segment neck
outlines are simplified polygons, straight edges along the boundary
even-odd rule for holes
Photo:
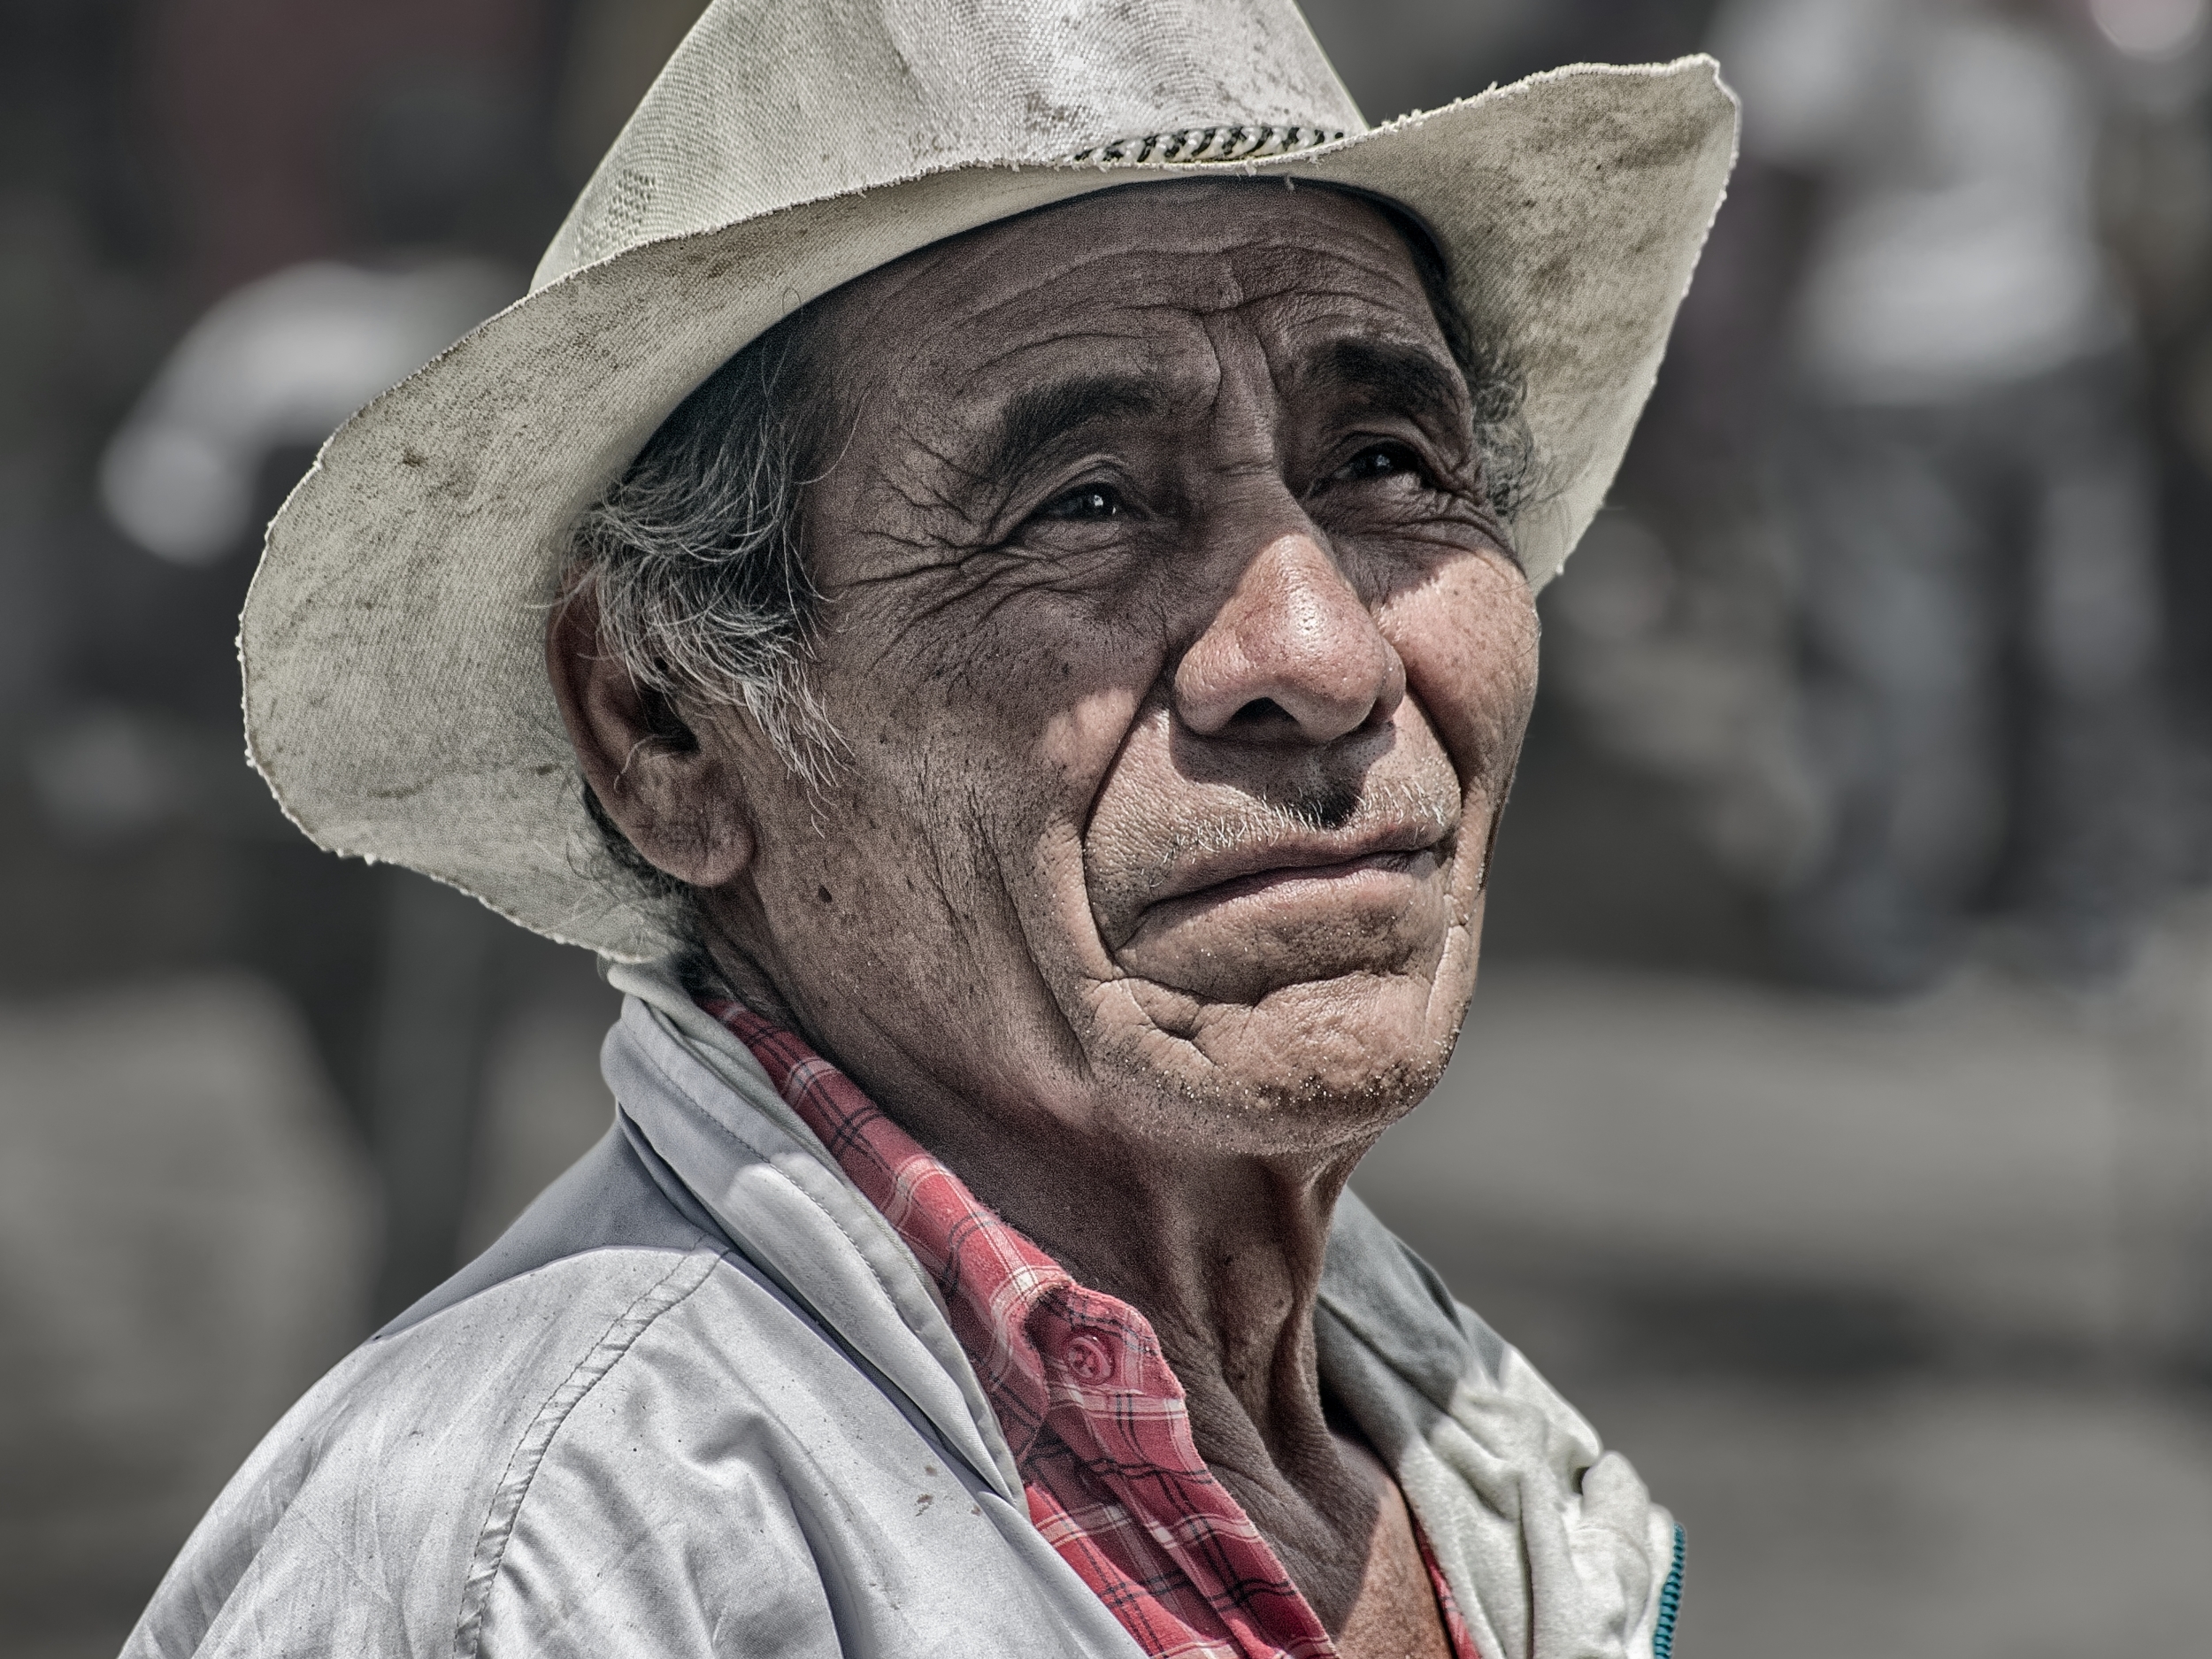
[[[1003,1218],[1037,1242],[1085,1286],[1116,1297],[1144,1314],[1184,1391],[1194,1448],[1270,1542],[1332,1631],[1351,1615],[1390,1481],[1353,1433],[1333,1424],[1320,1391],[1312,1318],[1335,1202],[1372,1136],[1314,1154],[1266,1156],[1203,1151],[1112,1132],[1119,1115],[1101,1110],[1042,1112],[1032,1100],[988,1105],[864,1018],[831,1044],[747,956],[717,950],[718,962],[738,996],[757,1012],[801,1032]]]
[[[1292,1163],[1112,1144],[1074,1133],[1048,1147],[1002,1135],[949,1134],[936,1123],[914,1128],[979,1195],[1060,1261],[1080,1282],[1126,1302],[1146,1315],[1187,1395],[1198,1448],[1210,1463],[1252,1470],[1272,1465],[1294,1481],[1326,1444],[1313,1345],[1312,1315],[1333,1207],[1357,1154]]]
[[[1312,1318],[1334,1204],[1363,1145],[1300,1160],[1200,1154],[1071,1129],[1065,1118],[1029,1117],[1018,1129],[926,1087],[879,1093],[878,1103],[960,1175],[975,1194],[1056,1258],[1080,1283],[1125,1302],[1146,1317],[1183,1389],[1195,1450],[1271,1544],[1332,1630],[1353,1605],[1379,1511],[1372,1475],[1333,1430],[1320,1392]]]
[[[1188,1398],[1194,1440],[1210,1463],[1241,1470],[1273,1468],[1295,1484],[1314,1459],[1333,1471],[1313,1352],[1312,1317],[1334,1204],[1367,1141],[1291,1158],[1204,1153],[1084,1128],[1084,1122],[1113,1123],[1114,1114],[1025,1115],[1018,1125],[933,1077],[933,1068],[892,1041],[884,1056],[828,1048],[758,964],[737,950],[717,949],[717,964],[739,999],[764,1017],[792,1026],[853,1076],[892,1118],[954,1170],[979,1198],[1049,1253],[1082,1283],[1126,1302],[1146,1315]]]

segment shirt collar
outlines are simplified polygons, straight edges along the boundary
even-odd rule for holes
[[[1079,1285],[1064,1266],[976,1196],[956,1173],[886,1115],[856,1084],[795,1035],[731,1001],[703,1005],[750,1049],[785,1102],[810,1127],[848,1176],[898,1233],[931,1279],[1018,1462],[1026,1458],[1048,1414],[1058,1405],[1098,1412],[1116,1396],[1143,1395],[1151,1408],[1184,1415],[1184,1395],[1146,1317],[1124,1302]]]

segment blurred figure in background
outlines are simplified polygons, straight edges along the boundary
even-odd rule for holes
[[[42,741],[35,777],[50,810],[65,822],[95,823],[105,809],[157,812],[165,789],[190,803],[224,803],[214,826],[231,848],[230,950],[296,1000],[337,1091],[368,1141],[383,1196],[384,1240],[371,1311],[388,1317],[444,1274],[457,1254],[488,1030],[495,922],[477,906],[396,871],[303,858],[297,835],[250,795],[236,752],[236,672],[228,641],[269,514],[340,420],[520,294],[520,272],[465,249],[457,234],[472,211],[511,184],[521,145],[516,118],[495,81],[449,69],[402,69],[369,81],[336,147],[347,206],[365,248],[357,257],[308,259],[251,280],[219,299],[180,340],[104,454],[98,484],[108,517],[147,553],[180,570],[197,611],[164,684],[142,694],[195,741],[167,741],[120,709],[65,724]],[[115,786],[137,756],[146,783],[119,797]]]
[[[2101,239],[2094,175],[2105,96],[2091,21],[2058,0],[1731,0],[1717,23],[1715,43],[1747,105],[1747,148],[1755,159],[1802,176],[1816,192],[1809,243],[1786,334],[1794,384],[1778,467],[1798,556],[1809,764],[1825,833],[1782,912],[1787,947],[1806,973],[1845,988],[1897,994],[1927,986],[1955,956],[1967,915],[1991,899],[2020,913],[2044,966],[2072,983],[2107,983],[2122,971],[2163,864],[2155,503],[2131,315]],[[2106,42],[2143,53],[2180,50],[2203,26],[2201,0],[2100,0]]]
[[[370,1312],[387,1317],[443,1275],[457,1255],[489,1019],[495,923],[469,902],[391,870],[305,858],[298,835],[256,800],[238,756],[234,619],[258,555],[262,526],[330,431],[353,409],[521,293],[523,273],[464,234],[530,188],[525,70],[536,25],[530,5],[487,0],[450,22],[442,54],[420,37],[370,37],[382,59],[322,50],[297,67],[319,98],[260,106],[262,125],[289,118],[310,155],[326,227],[211,211],[206,223],[232,238],[201,250],[212,273],[250,270],[289,242],[313,254],[225,293],[186,333],[106,448],[97,480],[111,523],[172,572],[164,582],[177,603],[143,614],[151,627],[109,636],[105,699],[45,733],[32,749],[32,779],[57,825],[96,835],[178,816],[196,817],[225,849],[224,953],[280,987],[298,1005],[335,1090],[365,1137],[378,1174],[385,1226]],[[189,168],[241,143],[238,111],[171,94],[166,109]],[[200,20],[246,29],[269,22],[233,4]],[[180,56],[204,49],[199,39],[158,32],[160,48]],[[280,55],[289,43],[280,27],[261,36]],[[210,169],[218,189],[241,180]],[[256,165],[284,165],[257,148]]]
[[[2167,660],[2176,729],[2176,799],[2179,803],[2181,874],[2200,885],[2212,876],[2212,49],[2205,0],[2106,0],[2093,13],[2122,52],[2108,86],[2119,95],[2107,133],[2101,184],[2107,229],[2137,318],[2160,462]]]
[[[545,0],[488,0],[350,15],[324,5],[273,14],[262,0],[196,0],[163,9],[154,29],[156,121],[177,141],[188,196],[197,186],[198,265],[215,283],[244,275],[186,332],[107,446],[98,472],[100,500],[111,524],[166,567],[170,600],[104,636],[105,699],[57,724],[33,746],[31,777],[58,826],[96,838],[187,815],[226,845],[228,882],[221,950],[281,987],[299,1006],[331,1081],[367,1142],[382,1199],[383,1241],[367,1313],[380,1323],[443,1278],[459,1259],[490,1033],[519,964],[497,921],[475,902],[406,872],[320,858],[275,812],[240,762],[234,629],[266,522],[327,434],[355,409],[523,293],[524,257],[699,11],[703,0],[548,4]],[[289,59],[290,77],[277,89],[264,71]],[[225,97],[237,76],[251,81],[250,96]],[[308,256],[256,273],[285,253]]]
[[[19,106],[26,183],[58,226],[98,208],[129,228],[126,268],[83,273],[75,303],[121,311],[136,330],[104,325],[119,380],[143,387],[129,407],[85,408],[28,378],[20,402],[40,418],[0,458],[0,572],[25,640],[0,700],[20,724],[19,755],[37,851],[88,893],[31,908],[38,881],[18,882],[9,914],[19,928],[68,916],[71,938],[96,940],[82,970],[105,976],[218,962],[249,969],[295,1003],[379,1176],[385,1240],[365,1316],[388,1317],[452,1268],[469,1190],[487,1043],[518,973],[554,970],[498,945],[501,930],[475,905],[405,872],[319,858],[265,800],[240,754],[234,629],[266,519],[344,415],[522,292],[526,265],[577,182],[562,158],[600,145],[698,10],[695,0],[626,7],[532,0],[412,0],[377,10],[255,0],[114,1],[104,16],[65,27],[59,9],[36,6],[7,24],[31,81],[80,71],[113,108],[44,93]],[[167,863],[151,902],[135,864]],[[95,124],[100,147],[71,142],[65,122]],[[144,353],[165,332],[178,338],[163,362]],[[57,263],[26,247],[27,275]],[[74,167],[35,165],[56,148]]]
[[[267,519],[343,418],[524,292],[522,260],[699,11],[703,1],[490,0],[353,15],[323,5],[273,14],[262,0],[194,0],[163,9],[153,29],[155,120],[176,142],[187,196],[197,188],[198,265],[214,284],[244,275],[188,329],[105,449],[97,480],[111,523],[165,567],[165,603],[103,635],[104,699],[58,723],[33,746],[31,775],[48,813],[63,831],[96,838],[193,816],[225,844],[228,879],[222,952],[279,985],[299,1006],[329,1077],[370,1149],[382,1200],[383,1242],[367,1312],[380,1323],[442,1279],[459,1258],[489,1036],[518,965],[496,919],[473,902],[404,871],[321,858],[273,810],[240,761],[234,628]],[[292,60],[280,89],[263,72]]]

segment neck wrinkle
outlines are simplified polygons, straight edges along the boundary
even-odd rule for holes
[[[1322,1406],[1312,1319],[1334,1207],[1357,1154],[1343,1151],[1318,1168],[1238,1157],[1207,1160],[1131,1157],[1129,1148],[1079,1144],[1048,1151],[980,1134],[935,1143],[879,1096],[879,1102],[963,1178],[976,1195],[1059,1262],[1080,1284],[1127,1303],[1146,1316],[1187,1397],[1196,1449],[1216,1470],[1275,1490],[1333,1487],[1340,1471]]]

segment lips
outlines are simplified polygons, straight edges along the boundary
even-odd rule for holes
[[[1365,927],[1400,910],[1453,861],[1466,806],[1457,775],[1425,727],[1416,727],[1352,757],[1262,755],[1271,765],[1205,768],[1147,751],[1116,770],[1084,833],[1085,877],[1096,937],[1115,954],[1144,936],[1206,936],[1209,949],[1239,951],[1286,928]]]
[[[1322,878],[1404,868],[1415,856],[1440,847],[1448,833],[1432,823],[1377,827],[1353,836],[1317,836],[1309,841],[1290,840],[1244,847],[1193,858],[1179,864],[1147,898],[1148,910],[1179,900],[1230,899],[1300,876]]]

